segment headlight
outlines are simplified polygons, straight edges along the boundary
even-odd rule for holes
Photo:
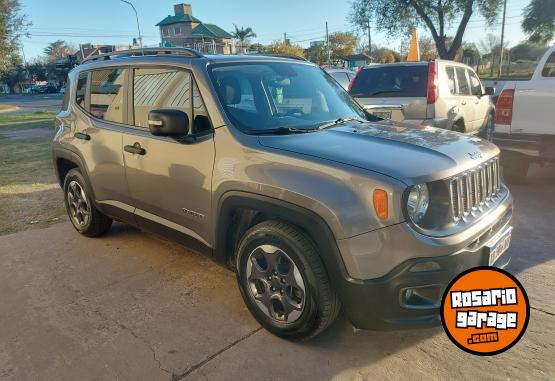
[[[407,200],[407,204],[406,206],[408,214],[413,223],[418,224],[423,218],[426,214],[430,201],[428,188],[426,184],[422,184],[413,186],[410,190]]]

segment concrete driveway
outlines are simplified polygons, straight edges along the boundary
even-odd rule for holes
[[[152,235],[118,224],[104,238],[90,239],[79,236],[67,222],[48,228],[0,237],[0,380],[53,380],[68,379],[91,380],[182,380],[229,380],[252,379],[268,380],[383,379],[555,379],[555,250],[554,214],[555,170],[534,168],[534,176],[527,184],[512,186],[516,200],[515,231],[511,250],[514,257],[509,269],[520,279],[527,291],[532,305],[531,317],[527,332],[520,342],[509,351],[495,357],[477,357],[462,352],[447,339],[441,328],[395,332],[355,331],[342,317],[329,331],[307,343],[292,343],[276,338],[260,328],[245,308],[236,286],[234,275],[205,257]]]

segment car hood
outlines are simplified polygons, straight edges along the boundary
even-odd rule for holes
[[[261,146],[295,153],[338,163],[346,164],[386,175],[402,181],[409,185],[446,178],[471,168],[499,154],[499,148],[487,141],[482,139],[428,126],[415,126],[390,122],[362,123],[354,121],[349,123],[315,132],[285,135],[259,136]]]

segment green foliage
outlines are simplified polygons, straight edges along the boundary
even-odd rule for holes
[[[273,54],[288,55],[300,57],[304,57],[304,51],[302,47],[298,45],[293,44],[289,44],[282,41],[275,41],[267,47],[265,51]]]
[[[326,64],[328,59],[327,54],[327,49],[325,44],[318,44],[320,45],[313,46],[309,48],[308,53],[308,58],[310,61],[322,66]]]
[[[28,79],[33,82],[42,81],[46,81],[48,76],[47,67],[44,61],[40,59],[36,59],[31,62],[26,67],[28,75]]]
[[[46,54],[47,61],[51,63],[55,63],[57,61],[66,59],[68,55],[75,53],[76,49],[65,41],[61,40],[56,41],[51,43],[42,51]]]
[[[19,52],[19,40],[25,29],[29,25],[26,21],[25,16],[20,14],[20,7],[19,0],[0,0],[0,80],[7,81],[8,77],[13,78],[13,75],[9,73],[22,63]]]
[[[525,33],[529,35],[529,41],[537,43],[549,43],[554,38],[555,30],[555,0],[531,0],[530,4],[524,9],[524,18],[522,24],[522,28]]]
[[[358,42],[358,38],[352,33],[348,32],[337,32],[329,35],[329,41],[332,60],[337,60],[341,58],[354,53]]]
[[[446,59],[454,59],[462,43],[462,39],[468,22],[473,14],[480,14],[486,20],[486,24],[492,25],[502,5],[502,0],[354,0],[351,7],[350,20],[356,26],[362,29],[366,29],[368,20],[372,20],[372,24],[378,29],[386,32],[389,36],[397,36],[403,34],[409,35],[415,27],[424,27],[428,29],[435,43],[437,52],[440,57]],[[456,33],[451,42],[448,41],[447,31],[450,25],[455,26]]]
[[[535,61],[539,58],[543,56],[547,48],[547,45],[528,43],[530,42],[524,42],[517,45],[511,49],[510,53],[512,61]]]

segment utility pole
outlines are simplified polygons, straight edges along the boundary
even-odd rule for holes
[[[331,55],[329,39],[328,24],[327,20],[325,24],[326,30],[326,40],[327,52],[327,56],[328,66],[331,66]]]
[[[284,44],[287,44],[287,36],[285,31],[284,34]]]
[[[499,64],[498,68],[497,77],[499,79],[501,75],[502,66],[503,60],[503,53],[504,35],[506,16],[506,10],[507,0],[504,0],[503,11],[502,27],[501,32],[500,55],[499,53]]]
[[[367,22],[368,34],[368,55],[371,56],[371,50],[372,52],[371,43],[371,31],[370,24],[370,20],[369,18]]]

